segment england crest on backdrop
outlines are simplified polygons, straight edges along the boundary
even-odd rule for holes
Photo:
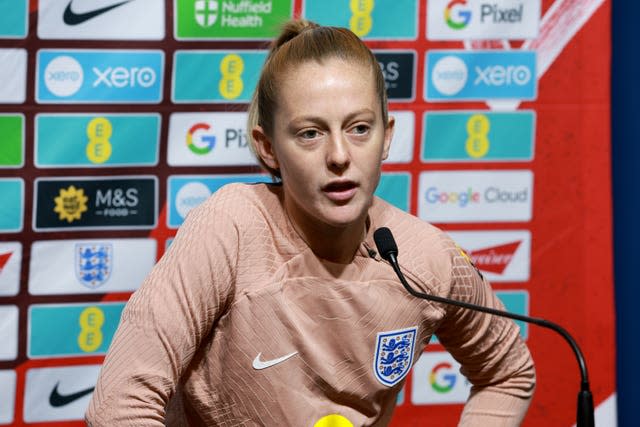
[[[412,365],[416,338],[417,334],[417,327],[415,327],[399,330],[379,332],[377,336],[373,368],[377,379],[384,385],[390,387],[401,381],[408,373]]]
[[[113,260],[113,248],[112,244],[106,243],[86,243],[84,244],[76,244],[75,257],[75,268],[76,276],[81,283],[86,287],[94,289],[104,284],[109,278],[112,272]]]

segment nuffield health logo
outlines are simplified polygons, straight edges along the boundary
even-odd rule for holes
[[[265,39],[275,36],[280,23],[292,17],[293,5],[293,0],[174,0],[174,22],[175,36],[176,40],[234,39]]]

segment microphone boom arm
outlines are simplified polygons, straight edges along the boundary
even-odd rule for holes
[[[564,328],[557,324],[541,318],[530,317],[452,299],[446,298],[417,291],[410,286],[400,269],[397,259],[398,250],[390,230],[385,227],[380,227],[374,234],[375,243],[382,258],[389,262],[406,290],[412,295],[419,298],[481,312],[522,321],[550,329],[560,334],[569,344],[578,362],[581,378],[581,384],[577,400],[577,422],[576,427],[594,427],[595,423],[594,419],[593,400],[589,384],[587,367],[584,357],[576,341]]]

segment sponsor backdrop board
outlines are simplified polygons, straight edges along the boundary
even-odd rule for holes
[[[0,0],[0,293],[0,425],[80,425],[101,364],[126,302],[168,247],[188,212],[228,182],[269,181],[250,152],[245,126],[248,103],[267,54],[265,41],[275,35],[282,20],[299,15],[325,24],[349,27],[372,48],[383,73],[396,129],[376,195],[402,209],[447,231],[490,281],[507,310],[557,321],[576,337],[587,359],[596,408],[597,425],[616,426],[609,169],[609,68],[610,0],[404,0],[164,0]],[[436,339],[420,350],[400,392],[392,426],[455,425],[471,388],[455,361]],[[536,362],[539,385],[524,426],[571,426],[575,421],[575,398],[580,382],[572,350],[554,332],[518,323]]]

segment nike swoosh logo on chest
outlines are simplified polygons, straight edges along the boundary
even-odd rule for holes
[[[264,361],[261,358],[262,353],[259,353],[253,361],[252,366],[255,370],[260,370],[268,368],[276,365],[283,362],[296,355],[299,352],[297,351],[291,353],[278,358],[273,359]]]

